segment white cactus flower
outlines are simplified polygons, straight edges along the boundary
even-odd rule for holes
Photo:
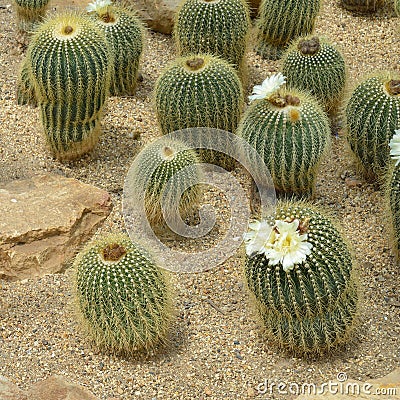
[[[253,88],[252,94],[249,98],[250,102],[257,99],[261,99],[265,98],[274,93],[280,88],[282,84],[286,83],[286,78],[283,74],[279,72],[271,75],[271,76],[263,81],[261,85],[255,85]]]
[[[400,129],[396,130],[392,138],[389,143],[390,151],[390,155],[392,159],[396,160],[396,166],[399,164],[400,160]]]
[[[112,5],[112,1],[110,0],[96,0],[90,3],[89,3],[86,9],[89,12],[96,12],[103,8],[108,7],[106,6]]]
[[[264,245],[270,234],[272,227],[267,221],[254,221],[249,224],[249,231],[243,235],[243,237],[246,247],[246,255],[251,256],[265,252]]]

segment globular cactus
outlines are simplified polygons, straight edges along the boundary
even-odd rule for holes
[[[140,246],[132,242],[128,236],[120,234],[109,234],[91,243],[79,253],[74,263],[75,273],[75,297],[77,308],[77,315],[85,331],[97,347],[105,351],[117,354],[130,355],[140,351],[147,351],[153,348],[156,344],[165,340],[172,320],[172,296],[167,277],[164,272],[160,269],[147,251]]]
[[[48,7],[49,0],[14,0],[17,14],[17,20],[19,32],[23,34],[28,34],[34,29],[35,25],[39,23],[44,16]]]
[[[362,171],[367,179],[372,180],[380,179],[386,173],[389,159],[389,149],[388,144],[393,134],[394,130],[400,128],[400,76],[396,74],[386,73],[382,72],[366,79],[359,84],[351,94],[346,103],[345,114],[346,120],[347,140],[354,155]]]
[[[157,81],[155,87],[155,105],[157,117],[162,133],[166,134],[180,129],[198,127],[207,127],[225,130],[234,133],[237,127],[244,104],[242,85],[234,69],[225,61],[214,56],[205,54],[206,55],[191,55],[177,59],[165,69]]]
[[[17,84],[16,99],[18,105],[30,105],[36,108],[37,104],[35,94],[35,90],[33,84],[31,80],[32,75],[30,71],[30,67],[29,58],[25,57],[22,63],[17,80]]]
[[[384,0],[341,0],[341,5],[346,9],[352,11],[367,12],[371,12],[375,11],[384,4]]]
[[[248,233],[244,236],[246,248],[245,277],[257,309],[265,326],[267,336],[279,346],[297,353],[317,353],[328,351],[345,342],[353,331],[356,322],[358,299],[357,287],[351,254],[339,231],[327,216],[306,203],[283,203],[278,206],[274,215],[264,220],[252,222]]]
[[[300,38],[293,42],[284,54],[282,62],[282,73],[286,76],[287,86],[308,91],[317,98],[324,106],[327,111],[332,111],[337,108],[344,90],[346,79],[346,68],[344,59],[340,52],[331,44],[325,39],[314,36],[309,36]]]
[[[296,90],[279,89],[283,77],[279,74],[266,79],[262,86],[256,86],[254,90],[265,88],[266,92],[260,95],[249,96],[254,100],[244,114],[238,129],[238,135],[248,142],[262,157],[271,174],[276,190],[280,192],[295,194],[302,196],[312,196],[314,192],[316,175],[320,161],[330,145],[330,130],[328,117],[316,100],[309,95]],[[279,83],[274,87],[274,81]]]
[[[110,1],[98,0],[88,5],[87,9],[99,28],[105,32],[106,38],[113,52],[114,58],[114,67],[111,74],[110,91],[110,95],[115,96],[133,95],[137,82],[139,68],[139,64],[143,49],[144,41],[144,27],[135,12],[121,6],[113,5]]]
[[[41,25],[32,38],[27,54],[29,60],[31,76],[29,80],[35,89],[35,94],[40,110],[43,125],[47,140],[53,154],[60,160],[68,160],[76,158],[91,150],[95,145],[101,132],[100,120],[104,103],[108,94],[111,68],[113,64],[112,55],[105,38],[104,32],[98,29],[93,21],[85,16],[72,13],[64,13],[49,19]]]
[[[233,65],[243,78],[246,74],[246,67],[244,58],[250,26],[249,8],[246,0],[185,0],[177,11],[174,29],[174,34],[178,52],[182,56],[193,54],[206,53],[214,54],[226,60]]]
[[[262,0],[259,12],[259,18],[257,24],[258,34],[257,53],[266,59],[276,60],[280,58],[290,42],[299,37],[311,34],[314,28],[315,20],[321,6],[321,0]]]
[[[136,194],[144,194],[144,206],[148,221],[159,225],[166,219],[176,220],[179,214],[184,219],[196,206],[202,194],[199,184],[203,178],[200,162],[194,150],[190,149],[182,143],[167,137],[159,139],[145,147],[137,157],[130,175],[130,184]]]

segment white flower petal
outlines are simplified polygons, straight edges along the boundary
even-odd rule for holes
[[[280,73],[272,74],[269,78],[265,79],[261,85],[255,85],[253,88],[252,95],[248,97],[250,101],[257,99],[265,98],[272,94],[278,90],[282,84],[286,83],[286,78]]]
[[[110,0],[96,0],[91,3],[90,2],[86,8],[86,10],[89,12],[95,12],[101,9],[110,5],[112,5],[112,1]]]
[[[395,132],[389,143],[390,151],[390,155],[392,159],[396,160],[396,167],[400,162],[400,129],[396,130],[395,131]]]

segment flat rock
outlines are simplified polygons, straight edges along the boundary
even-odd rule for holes
[[[82,243],[86,242],[95,231],[99,225],[109,214],[112,206],[109,194],[105,191],[70,178],[47,174],[24,180],[19,180],[0,185],[0,278],[11,280],[23,279],[42,276],[46,274],[61,272],[76,253]]]
[[[28,399],[27,395],[5,377],[0,375],[0,400],[28,400]]]
[[[52,376],[33,385],[30,389],[28,393],[30,400],[97,400],[91,393],[81,386],[76,384],[67,382],[62,376]]]

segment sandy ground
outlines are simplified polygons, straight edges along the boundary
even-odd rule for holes
[[[81,334],[70,310],[71,294],[69,283],[71,272],[15,283],[0,281],[0,372],[24,389],[34,382],[52,374],[64,375],[67,379],[88,387],[99,399],[242,399],[247,397],[268,398],[257,392],[257,386],[265,382],[324,383],[343,371],[351,379],[367,380],[385,375],[400,365],[400,316],[399,269],[392,254],[383,203],[383,195],[377,186],[363,181],[347,152],[341,130],[334,140],[332,150],[322,164],[318,179],[315,201],[329,210],[342,223],[344,234],[352,245],[359,270],[364,299],[361,306],[361,324],[356,340],[336,355],[305,360],[280,352],[263,339],[257,321],[252,312],[242,283],[240,255],[233,256],[222,265],[206,273],[174,276],[177,318],[171,331],[170,344],[144,360],[123,359],[102,354],[93,349]],[[154,83],[164,65],[175,56],[171,37],[149,32],[142,65],[143,79],[135,96],[130,98],[111,98],[108,102],[103,123],[104,134],[94,152],[78,162],[65,164],[55,161],[46,149],[37,110],[15,105],[16,74],[23,55],[15,45],[15,14],[4,8],[10,1],[0,0],[1,29],[0,36],[0,181],[29,177],[34,173],[50,172],[76,178],[108,190],[112,195],[114,209],[100,232],[122,229],[121,201],[124,178],[133,159],[141,147],[159,135],[150,98]],[[400,70],[399,22],[390,6],[371,16],[351,14],[341,9],[334,0],[326,0],[324,8],[317,21],[316,32],[327,36],[341,48],[348,66],[350,87],[368,72],[384,69]],[[279,62],[267,62],[249,51],[248,58],[250,72],[248,90],[279,67]],[[362,182],[359,186],[347,187],[345,177],[352,177]],[[292,399],[294,395],[281,395],[275,392],[272,398]]]

